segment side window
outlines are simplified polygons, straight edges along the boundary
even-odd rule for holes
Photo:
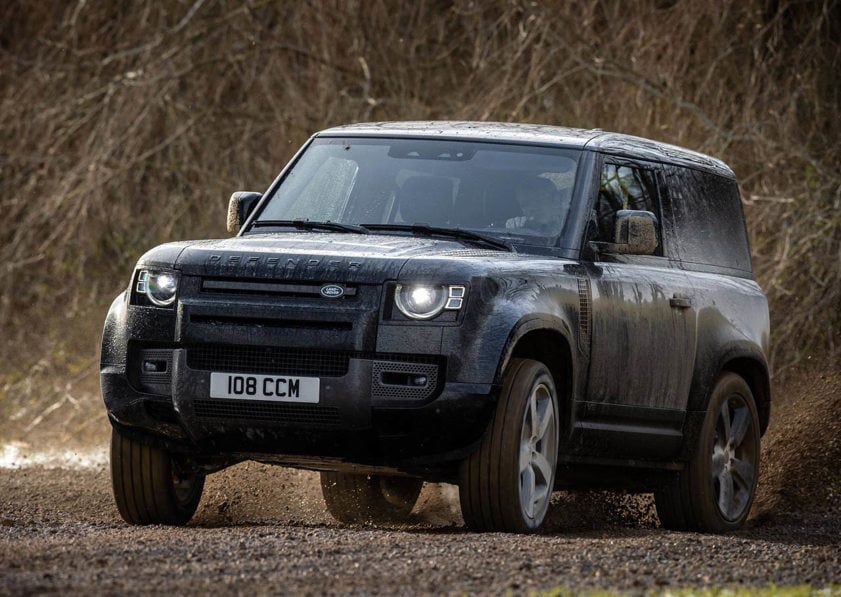
[[[750,274],[752,270],[748,241],[738,188],[735,180],[714,174],[676,166],[670,166],[668,180],[676,235],[681,260],[686,264],[710,265],[738,270]]]
[[[643,210],[651,212],[657,217],[659,223],[661,219],[655,174],[652,170],[633,166],[605,163],[602,167],[599,191],[596,207],[596,216],[598,231],[595,241],[615,243],[615,232],[614,221],[616,212],[620,210]],[[656,255],[662,255],[662,245],[656,251]]]

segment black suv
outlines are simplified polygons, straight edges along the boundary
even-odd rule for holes
[[[240,191],[231,197],[227,223],[235,238],[164,244],[141,256],[127,289],[113,302],[104,327],[100,384],[113,428],[111,462],[114,494],[121,516],[130,523],[185,524],[197,508],[206,475],[241,461],[252,460],[320,471],[324,498],[331,515],[345,522],[401,519],[411,511],[424,480],[458,483],[463,518],[470,529],[530,532],[541,527],[554,488],[601,485],[654,492],[661,523],[668,528],[719,532],[736,529],[746,520],[755,492],[761,435],[769,424],[768,303],[754,279],[737,183],[730,168],[716,159],[654,141],[595,130],[512,124],[428,122],[360,124],[329,129],[312,136],[264,194]]]

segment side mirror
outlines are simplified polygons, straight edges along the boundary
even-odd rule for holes
[[[232,194],[229,201],[227,220],[227,231],[232,234],[238,233],[244,223],[253,210],[257,203],[262,198],[262,194],[258,192],[239,191]]]
[[[625,254],[650,255],[655,252],[659,244],[657,229],[657,219],[653,212],[637,210],[621,210],[616,212],[615,219],[615,242],[612,248],[614,253]]]
[[[639,210],[618,210],[614,217],[614,242],[590,242],[591,247],[597,252],[604,253],[640,255],[653,255],[659,245],[657,229],[657,218],[652,212]]]

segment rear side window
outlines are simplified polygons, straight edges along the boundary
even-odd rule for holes
[[[752,274],[752,269],[747,235],[738,188],[734,180],[714,174],[676,166],[667,166],[669,191],[680,260],[690,269],[703,269],[703,267],[693,268],[692,265],[721,267],[736,270],[734,273]]]

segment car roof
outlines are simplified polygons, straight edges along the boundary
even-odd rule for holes
[[[734,177],[732,170],[722,161],[707,155],[676,146],[640,137],[596,129],[585,129],[535,124],[469,121],[406,121],[402,122],[376,122],[352,124],[334,127],[319,132],[314,136],[339,137],[345,136],[366,137],[401,137],[451,139],[545,145],[592,150],[605,154],[679,164],[711,171],[724,176]]]

